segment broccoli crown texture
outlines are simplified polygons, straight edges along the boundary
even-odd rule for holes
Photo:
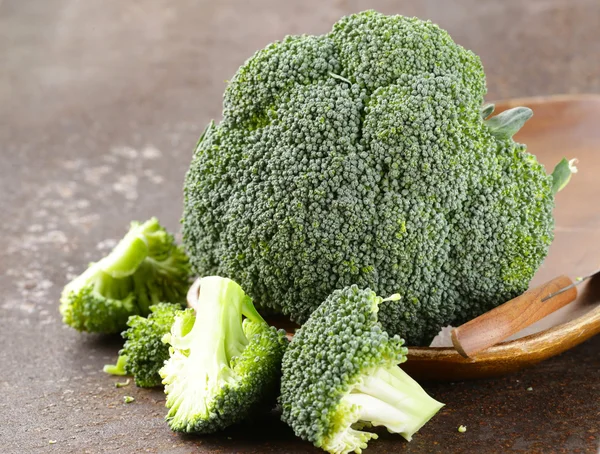
[[[138,315],[130,316],[127,324],[129,328],[121,334],[126,341],[119,353],[117,364],[105,366],[105,372],[120,375],[132,375],[138,387],[154,387],[159,386],[163,383],[158,371],[169,357],[169,347],[163,340],[164,335],[170,332],[176,315],[183,312],[179,304],[160,303],[150,307],[151,314],[146,318]],[[189,312],[193,309],[185,309]]]
[[[150,312],[150,307],[162,301],[169,301],[173,303],[184,303],[191,271],[188,258],[183,249],[175,244],[173,236],[162,227],[155,217],[144,223],[132,222],[129,231],[109,255],[97,262],[90,265],[85,272],[66,285],[60,298],[60,311],[65,323],[80,331],[111,333],[116,333],[126,328],[129,316],[135,315],[147,316]]]
[[[368,289],[364,290],[351,286],[331,294],[295,334],[283,358],[281,392],[280,401],[283,411],[282,419],[289,424],[297,435],[332,453],[362,452],[371,438],[377,438],[376,434],[360,429],[371,426],[385,426],[390,432],[398,433],[408,440],[444,405],[429,397],[420,386],[397,366],[406,360],[407,350],[399,336],[390,337],[381,327],[377,320],[378,305],[384,300]],[[396,294],[387,300],[397,299]]]
[[[271,306],[302,324],[332,290],[354,284],[372,289],[379,294],[402,293],[403,299],[383,306],[380,319],[386,329],[402,335],[410,344],[427,344],[443,325],[462,323],[524,291],[545,256],[553,237],[551,180],[541,164],[511,137],[532,113],[524,107],[486,121],[494,106],[481,107],[486,88],[482,64],[476,55],[453,42],[448,33],[427,21],[366,11],[343,18],[324,36],[290,36],[256,53],[238,70],[225,91],[222,123],[209,125],[198,144],[184,186],[183,235],[194,268],[200,275],[219,274],[237,280],[259,305]]]
[[[226,278],[211,276],[200,279],[200,297],[195,307],[197,315],[190,311],[186,311],[176,317],[170,332],[164,338],[170,345],[170,357],[160,371],[167,396],[166,406],[170,409],[166,418],[172,430],[180,432],[211,433],[220,430],[245,418],[252,409],[263,404],[265,399],[275,396],[280,377],[281,360],[287,344],[285,333],[267,325],[255,309],[250,298],[244,292],[238,284]]]

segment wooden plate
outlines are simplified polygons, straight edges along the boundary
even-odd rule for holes
[[[600,268],[600,212],[598,205],[600,194],[600,96],[585,95],[518,99],[496,103],[496,113],[517,106],[528,106],[534,111],[534,116],[514,138],[525,144],[550,173],[558,161],[564,157],[578,159],[578,172],[564,190],[557,195],[555,213],[555,238],[548,256],[533,280],[531,285],[538,285],[561,274],[566,274],[574,278],[588,274]],[[450,381],[497,376],[529,366],[561,353],[600,333],[600,279],[595,279],[581,289],[576,301],[519,333],[511,340],[495,346],[470,359],[465,359],[452,348],[413,347],[409,349],[409,360],[401,366],[414,378],[423,380]]]

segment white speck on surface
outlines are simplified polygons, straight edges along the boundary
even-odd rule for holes
[[[143,171],[144,175],[144,176],[154,184],[161,184],[164,182],[164,178],[160,175],[156,174],[152,169],[147,169]]]
[[[36,287],[38,289],[42,290],[46,290],[52,288],[54,284],[53,283],[53,282],[47,279],[43,279],[39,281],[38,280]]]
[[[117,147],[114,147],[111,151],[115,156],[122,157],[128,159],[135,159],[137,158],[139,154],[137,150],[131,147],[127,146],[121,146]]]
[[[36,308],[36,305],[26,302],[20,302],[20,304],[13,306],[13,310],[15,308],[22,310],[28,314],[33,314]]]
[[[1,307],[5,310],[11,310],[17,307],[18,307],[18,303],[16,301],[8,300],[4,302]]]
[[[168,135],[170,142],[171,146],[176,147],[178,147],[181,143],[181,137],[179,133],[173,133]]]
[[[97,185],[104,184],[106,183],[105,178],[107,174],[111,173],[112,169],[108,166],[99,166],[97,167],[84,168],[83,173],[84,181],[90,184]]]
[[[118,193],[124,196],[128,200],[136,200],[138,197],[137,189],[138,179],[136,175],[132,174],[127,174],[119,177],[119,179],[113,185],[113,190]]]
[[[34,216],[34,217],[39,218],[44,218],[48,215],[48,211],[44,209],[39,209],[35,211]]]
[[[84,164],[83,160],[77,159],[73,160],[68,160],[63,162],[63,167],[68,170],[76,170],[80,169],[83,165]]]
[[[84,209],[88,208],[91,204],[89,200],[83,199],[81,199],[74,202],[74,206],[78,209]]]
[[[114,239],[106,239],[102,241],[101,241],[96,245],[96,249],[100,251],[109,251],[113,249],[117,244],[118,241]]]
[[[109,163],[112,164],[116,163],[118,160],[119,159],[115,156],[110,154],[104,154],[102,158],[104,161]]]
[[[60,182],[55,184],[55,191],[64,199],[71,199],[75,191],[76,186],[74,182]]]
[[[100,215],[96,213],[84,215],[70,214],[68,217],[69,223],[74,226],[82,228],[86,231],[89,231],[96,222],[100,220]]]
[[[142,151],[142,157],[145,159],[150,159],[150,160],[159,158],[162,156],[162,152],[158,149],[152,145],[147,145]]]
[[[15,286],[20,296],[14,300],[8,300],[2,307],[6,309],[18,309],[32,314],[36,309],[42,315],[48,315],[47,311],[45,314],[40,311],[39,306],[43,304],[55,304],[55,301],[49,297],[50,289],[54,287],[54,283],[45,277],[41,270],[37,269],[23,269],[15,271]]]
[[[46,232],[41,232],[32,234],[28,233],[19,238],[19,241],[12,242],[7,249],[7,254],[12,254],[22,250],[29,251],[38,251],[40,245],[65,245],[68,241],[68,240],[64,232],[57,230],[51,230]]]

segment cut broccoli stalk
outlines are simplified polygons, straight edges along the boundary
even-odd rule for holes
[[[255,309],[251,300],[237,283],[229,279],[213,276],[200,279],[200,296],[196,305],[197,317],[188,311],[176,317],[170,332],[163,339],[171,345],[170,357],[160,371],[167,396],[166,406],[170,409],[166,418],[171,428],[176,431],[206,433],[222,429],[244,418],[252,406],[276,388],[281,360],[286,343],[284,333],[269,327]]]
[[[344,397],[343,401],[358,407],[359,415],[359,421],[368,423],[374,426],[385,426],[390,432],[399,434],[409,441],[415,433],[429,421],[444,405],[428,395],[419,384],[397,366],[377,368],[372,374],[367,376]]]
[[[365,376],[345,396],[341,398],[338,413],[334,418],[337,422],[337,426],[330,437],[324,439],[321,446],[329,452],[336,453],[358,452],[367,448],[368,440],[379,438],[376,433],[360,430],[364,427],[379,426],[385,426],[390,433],[397,433],[410,442],[413,435],[431,419],[444,405],[431,397],[423,390],[421,386],[397,366],[376,368],[372,373]]]
[[[210,391],[217,390],[227,384],[234,384],[237,378],[232,372],[230,362],[233,357],[241,354],[248,343],[242,324],[242,309],[244,300],[248,298],[238,285],[231,281],[222,279],[214,280],[209,279],[202,284],[201,313],[203,323],[194,323],[190,317],[177,318],[171,332],[166,339],[177,353],[187,357],[183,362],[171,360],[162,371],[165,382],[173,382],[167,388],[168,395],[167,404],[171,409],[168,415],[172,427],[187,428],[189,415],[201,418],[209,418],[210,403],[213,397]],[[194,395],[196,399],[182,398],[186,395]],[[181,375],[185,380],[178,380]]]

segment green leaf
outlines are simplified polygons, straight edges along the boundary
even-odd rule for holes
[[[505,111],[485,121],[485,123],[491,134],[500,139],[507,139],[513,137],[521,128],[527,120],[531,118],[533,114],[532,110],[526,107],[517,107]]]
[[[563,158],[555,167],[552,173],[552,190],[553,194],[556,194],[566,186],[570,180],[573,173],[577,173],[578,169],[575,165],[577,163],[577,159],[572,159],[568,161],[566,158]]]
[[[214,120],[211,120],[207,126],[206,126],[197,143],[195,149],[199,148],[198,147],[203,141],[207,135],[208,134],[209,134],[214,126]]]
[[[481,112],[481,116],[484,120],[487,118],[494,112],[495,106],[494,104],[489,104],[482,106],[480,110]]]

